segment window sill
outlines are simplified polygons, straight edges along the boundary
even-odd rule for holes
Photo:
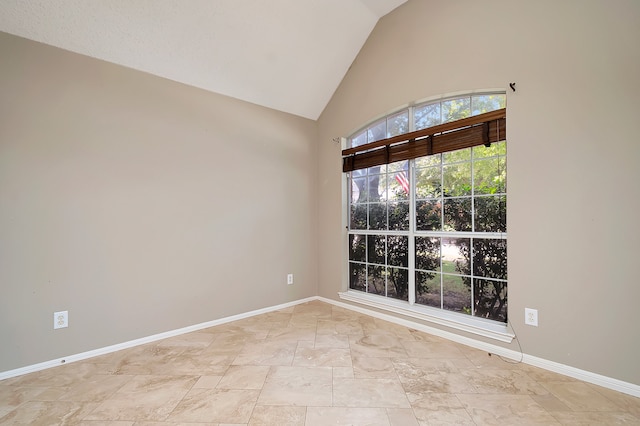
[[[345,292],[339,292],[339,297],[344,300],[362,304],[379,309],[448,327],[473,334],[507,343],[511,343],[515,336],[509,329],[507,325],[484,319],[468,316],[458,314],[424,306],[412,305],[404,301],[349,290]]]

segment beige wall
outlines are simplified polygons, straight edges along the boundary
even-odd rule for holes
[[[539,1],[411,0],[380,21],[319,121],[319,295],[334,299],[347,284],[342,282],[342,254],[346,239],[342,221],[340,148],[330,139],[348,134],[371,119],[411,101],[458,91],[495,88],[508,88],[508,157],[509,314],[525,353],[640,385],[640,332],[638,326],[640,235],[638,220],[640,208],[640,149],[638,126],[640,59],[640,1]],[[536,328],[524,325],[524,307],[538,308],[540,325]],[[507,83],[516,81],[517,93],[511,93]]]
[[[640,348],[636,305],[640,297],[637,266],[640,255],[639,209],[640,145],[636,136],[640,69],[640,3],[634,1],[537,1],[412,0],[380,21],[318,123],[287,115],[0,33],[0,331],[0,371],[7,370],[317,294],[334,299],[343,288],[341,254],[345,245],[341,199],[340,149],[331,138],[345,136],[374,117],[414,100],[454,92],[488,88],[505,88],[515,80],[518,92],[508,92],[509,260],[510,316],[526,353],[640,385]],[[52,312],[68,309],[70,328],[52,331]],[[540,327],[523,326],[524,306],[540,309]],[[294,287],[283,284],[288,271],[297,275]]]
[[[162,332],[315,295],[317,291],[316,232],[316,123],[26,40],[0,32],[0,372]],[[53,311],[69,310],[70,327],[53,331]],[[295,285],[286,286],[286,273],[295,273]]]

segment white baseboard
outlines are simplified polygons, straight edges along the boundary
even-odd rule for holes
[[[521,361],[527,364],[607,388],[640,398],[640,386],[638,385],[605,376],[527,354],[522,354],[516,351],[473,339],[443,330],[394,316],[371,310],[367,308],[350,304],[318,296],[315,299],[377,318],[421,331],[497,355],[514,360]]]
[[[640,386],[591,372],[515,351],[429,326],[365,308],[318,296],[311,297],[206,322],[137,339],[109,346],[11,370],[0,372],[0,380],[6,379],[68,363],[79,361],[179,335],[286,308],[311,301],[317,300],[427,333],[513,360],[520,360],[524,363],[591,383],[636,397],[640,397]]]
[[[145,337],[109,346],[35,364],[11,370],[0,372],[0,380],[6,379],[58,366],[62,364],[66,364],[110,353],[179,335],[207,328],[250,317],[282,309],[311,301],[318,300],[317,297],[311,297],[278,305],[231,316],[198,324]]]

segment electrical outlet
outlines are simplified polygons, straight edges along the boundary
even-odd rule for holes
[[[294,283],[294,279],[293,274],[288,274],[287,277],[287,283],[288,285],[292,285]]]
[[[535,309],[525,308],[525,324],[538,327],[538,310]]]
[[[54,329],[64,328],[68,327],[68,311],[62,311],[58,312],[54,312]]]

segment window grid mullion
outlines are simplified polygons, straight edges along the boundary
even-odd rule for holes
[[[389,268],[388,261],[388,236],[385,236],[385,246],[384,267],[384,287],[385,297],[389,297],[388,290],[388,272]]]
[[[410,191],[409,197],[410,209],[409,232],[408,251],[409,281],[408,285],[409,299],[409,304],[414,305],[416,301],[415,262],[415,211],[416,194],[417,180],[415,174],[415,160],[409,160],[409,167]],[[414,116],[412,113],[410,117]]]
[[[368,272],[369,266],[369,239],[365,237],[365,266],[364,270],[365,276],[365,292],[369,293],[369,276]]]
[[[474,253],[473,246],[474,239],[473,236],[470,240],[470,246],[469,250],[470,254],[470,285],[471,307],[471,315],[475,316],[475,294],[474,287],[475,289],[474,280]],[[475,192],[474,169],[474,148],[471,148],[470,156],[471,168],[471,220],[472,226],[471,230],[475,235]],[[471,105],[472,100],[471,98],[470,105]]]
[[[444,187],[444,177],[443,154],[437,154],[440,158],[440,196],[439,194],[441,209],[441,224],[440,231],[444,230]],[[440,244],[439,245],[440,252],[439,256],[440,268],[440,272],[439,276],[440,280],[440,309],[444,309],[444,305],[443,301],[444,297],[444,283],[442,247],[442,236],[439,239]],[[441,123],[442,121],[442,106],[440,107],[441,115]]]
[[[469,249],[470,257],[470,277],[471,283],[470,281],[471,303],[471,315],[475,317],[475,305],[474,286],[475,282],[474,271],[474,240],[473,236],[470,240],[470,245]]]

